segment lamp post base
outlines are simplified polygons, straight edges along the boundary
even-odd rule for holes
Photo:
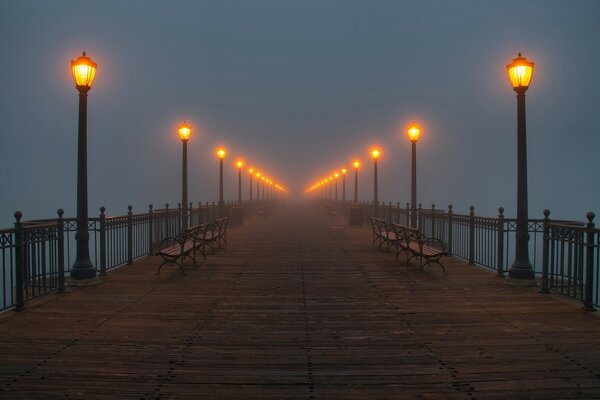
[[[512,279],[525,280],[535,280],[535,273],[531,265],[527,264],[521,265],[513,264],[509,270],[508,277]]]
[[[77,265],[77,264],[73,266],[70,272],[70,277],[74,280],[78,280],[91,279],[96,277],[96,270],[91,263],[87,265]]]

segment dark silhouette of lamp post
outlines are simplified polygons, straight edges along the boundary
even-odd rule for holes
[[[527,158],[526,141],[526,127],[525,94],[531,81],[533,73],[533,62],[530,62],[519,53],[517,57],[507,67],[507,71],[512,85],[517,95],[517,156],[518,160],[517,193],[517,221],[515,255],[515,260],[509,270],[509,277],[515,279],[535,279],[535,274],[529,259],[528,241],[529,243],[528,216]]]
[[[224,204],[223,181],[223,161],[226,155],[226,150],[223,148],[219,148],[216,152],[220,164],[219,183],[219,215],[222,216],[224,215]]]
[[[337,203],[338,197],[338,183],[339,175],[336,171],[336,173],[334,173],[335,183],[335,200]]]
[[[377,149],[373,149],[371,152],[374,162],[374,201],[373,199],[374,215],[376,217],[378,217],[378,168],[377,170],[378,163],[378,159],[380,155],[380,151]]]
[[[259,201],[260,201],[260,190],[259,192],[260,179],[261,175],[258,171],[255,176],[256,176],[256,200]]]
[[[188,207],[187,168],[187,143],[190,137],[191,133],[191,127],[184,121],[182,125],[179,126],[178,130],[179,136],[182,142],[182,206],[181,225],[183,230],[187,229],[188,225]]]
[[[347,169],[346,168],[342,168],[341,170],[342,174],[342,200],[344,204],[346,201],[346,189],[345,178],[347,173]]]
[[[238,170],[238,202],[241,206],[242,202],[242,173],[243,161],[237,161],[236,166],[237,164]]]
[[[417,179],[416,174],[416,145],[418,140],[421,133],[421,129],[413,122],[411,126],[407,129],[408,137],[412,145],[411,182],[411,199],[410,222],[412,228],[417,228],[417,210],[416,201],[417,203],[416,186]]]
[[[331,201],[333,198],[332,194],[333,188],[333,178],[331,175],[328,179],[329,191],[329,200]]]
[[[355,161],[354,160],[353,165],[355,169],[355,176],[354,195],[354,203],[358,203],[358,170],[360,166],[360,162],[359,161]]]
[[[264,202],[265,198],[265,183],[266,179],[264,175],[261,177],[262,183],[262,199]]]
[[[96,271],[90,259],[89,252],[88,209],[87,170],[87,93],[91,89],[98,65],[88,57],[84,51],[81,56],[76,59],[71,61],[71,69],[79,95],[78,149],[77,176],[77,206],[76,259],[70,273],[71,278],[75,280],[90,279],[96,277]]]
[[[251,204],[252,202],[253,197],[252,178],[254,173],[254,169],[252,168],[251,167],[248,171],[249,175],[249,200]]]

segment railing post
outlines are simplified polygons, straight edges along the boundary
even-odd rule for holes
[[[173,236],[175,236],[171,234],[170,227],[170,222],[169,209],[169,205],[167,202],[165,205],[165,211],[166,215],[165,220],[165,231],[161,239],[166,237]]]
[[[418,205],[417,217],[418,217],[418,229],[421,233],[422,231],[423,226],[422,209],[422,205],[420,202]]]
[[[149,205],[148,218],[148,246],[149,250],[148,255],[152,255],[153,249],[153,205],[151,204]]]
[[[400,204],[401,203],[397,202],[397,206],[396,209],[397,207],[396,223],[400,224]]]
[[[499,207],[498,211],[499,211],[498,219],[497,232],[497,272],[498,276],[504,276],[504,231],[504,207]]]
[[[475,223],[474,206],[470,206],[469,223],[469,264],[474,266],[475,262]]]
[[[180,231],[181,233],[183,224],[182,225],[183,218],[183,214],[182,205],[180,201],[178,204],[177,217],[176,228],[178,234]]]
[[[405,222],[406,226],[410,226],[410,208],[410,204],[408,201],[406,204],[406,220]]]
[[[13,214],[16,220],[15,224],[15,298],[14,298],[16,310],[20,310],[24,304],[24,282],[25,260],[25,248],[23,227],[21,222],[22,214],[19,210]]]
[[[453,205],[449,203],[448,208],[448,242],[447,247],[448,245],[447,252],[450,257],[451,256],[453,255],[452,248],[453,250]]]
[[[546,209],[543,212],[544,216],[543,225],[543,239],[542,262],[542,276],[541,293],[549,293],[549,267],[550,237],[550,230],[549,226],[550,220],[549,221],[550,210]]]
[[[127,264],[129,265],[133,264],[133,229],[132,206],[130,205],[128,206],[127,223],[127,249],[128,259]]]
[[[58,293],[63,293],[65,290],[65,266],[64,237],[64,223],[63,219],[64,211],[63,209],[57,209],[58,219],[58,272],[57,270],[58,278]]]
[[[586,216],[588,220],[586,236],[587,236],[586,251],[586,272],[585,293],[584,308],[589,311],[594,311],[593,298],[594,276],[594,253],[595,245],[594,247],[595,232],[593,220],[596,215],[592,212],[588,212]]]
[[[189,204],[189,217],[188,226],[194,226],[200,224],[198,223],[194,223],[193,216],[193,204],[191,201]]]
[[[435,214],[435,204],[432,204],[431,207],[431,213],[432,211],[431,220],[431,230],[430,237],[435,238],[435,223],[436,219]]]
[[[105,215],[106,207],[100,207],[100,219],[99,223],[100,227],[100,275],[106,275],[106,264],[107,266],[106,259],[107,252],[106,243],[106,219]]]

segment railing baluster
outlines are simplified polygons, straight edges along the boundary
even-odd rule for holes
[[[496,253],[497,259],[497,274],[500,276],[504,276],[504,222],[505,224],[504,217],[504,208],[500,206],[498,210],[499,212],[497,224],[497,255]]]
[[[584,308],[587,310],[594,311],[593,300],[593,286],[594,266],[593,262],[594,256],[594,246],[595,232],[593,220],[595,216],[594,212],[588,212],[587,215],[588,222],[586,226],[587,230],[586,234],[587,238],[586,247],[586,256],[585,291]]]
[[[63,209],[57,209],[58,219],[58,242],[57,247],[58,255],[57,253],[58,261],[57,259],[58,265],[57,277],[58,281],[58,292],[62,294],[65,290],[65,257],[64,250],[65,252],[64,239],[64,223],[63,219],[64,211]]]
[[[21,222],[22,214],[19,210],[13,214],[16,220],[15,224],[15,296],[14,300],[16,309],[19,310],[24,306],[24,272],[25,268],[24,247],[24,236],[23,227]]]
[[[550,210],[545,209],[543,213],[544,214],[543,229],[542,267],[542,278],[541,293],[549,293],[549,257],[550,247],[549,243],[550,239],[549,234],[549,227],[550,219],[549,221]]]
[[[474,206],[470,206],[469,223],[469,240],[468,244],[469,248],[469,264],[474,266],[475,262],[475,223]]]
[[[129,265],[133,264],[133,225],[132,210],[132,206],[130,205],[128,206],[127,223],[127,264]]]

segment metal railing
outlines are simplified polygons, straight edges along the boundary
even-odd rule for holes
[[[545,219],[530,219],[528,224],[530,239],[528,243],[530,260],[536,274],[542,281],[542,291],[553,291],[581,300],[588,309],[600,306],[600,230],[594,228],[593,213],[588,213],[588,223],[561,220],[549,221],[550,211],[544,210]],[[451,204],[447,211],[436,209],[433,204],[430,209],[424,209],[420,203],[417,212],[417,227],[424,235],[437,238],[443,242],[449,255],[464,259],[473,265],[479,265],[494,271],[502,277],[513,263],[516,240],[516,218],[505,218],[503,208],[499,208],[498,217],[485,217],[475,215],[475,209],[471,206],[468,214],[455,214]],[[410,217],[409,205],[402,209],[399,203],[381,203],[376,207],[371,203],[364,202],[354,203],[348,202],[337,206],[348,208],[360,208],[365,221],[368,216],[376,216],[389,222],[409,225]],[[335,206],[329,201],[329,207]]]
[[[57,218],[22,222],[22,215],[19,211],[15,213],[16,222],[13,228],[0,230],[0,311],[22,307],[26,300],[51,291],[64,291],[65,274],[69,272],[75,259],[77,222],[75,218],[63,218],[64,211],[59,208]],[[94,265],[100,275],[124,265],[131,264],[137,259],[154,254],[163,239],[177,235],[181,231],[183,214],[181,205],[174,209],[167,204],[164,209],[154,209],[151,204],[147,212],[133,215],[133,209],[129,205],[127,214],[119,216],[107,216],[105,207],[101,207],[99,216],[88,219],[90,255]],[[199,225],[216,219],[220,216],[229,215],[233,208],[240,207],[237,203],[227,202],[222,205],[206,202],[194,207],[191,203],[188,212],[188,226]],[[265,201],[255,201],[253,207],[259,208]],[[252,207],[248,204],[248,211]]]

